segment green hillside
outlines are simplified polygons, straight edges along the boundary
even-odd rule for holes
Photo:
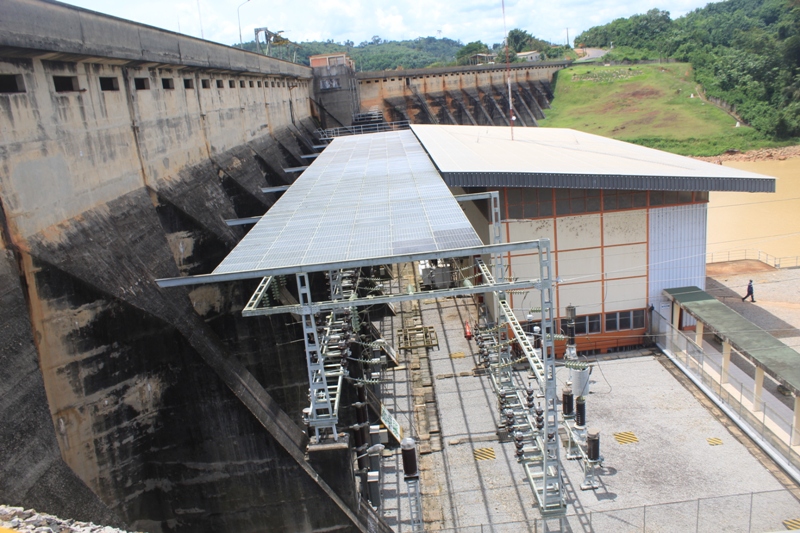
[[[577,36],[576,42],[595,47],[609,47],[613,41],[615,59],[653,58],[668,57],[691,63],[695,71],[695,80],[702,84],[706,92],[736,107],[737,113],[756,129],[771,136],[787,138],[800,135],[800,0],[728,0],[709,4],[673,21],[668,11],[653,9],[644,14],[615,20],[603,26],[594,27]]]
[[[607,67],[595,64],[578,64],[558,72],[552,109],[546,111],[547,119],[540,121],[540,126],[570,128],[687,155],[716,155],[730,149],[745,150],[781,144],[748,127],[736,127],[737,120],[699,96],[691,65],[684,63],[660,64]]]

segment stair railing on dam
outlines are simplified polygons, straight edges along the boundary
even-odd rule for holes
[[[322,141],[329,141],[336,137],[362,134],[402,130],[409,129],[411,123],[407,121],[386,122],[326,129],[320,129],[316,130],[317,137]]]

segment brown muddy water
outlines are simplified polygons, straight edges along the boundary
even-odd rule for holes
[[[708,234],[707,243],[708,261],[719,261],[724,259],[729,252],[731,259],[743,259],[743,250],[748,250],[748,258],[756,258],[757,250],[779,258],[800,257],[800,157],[781,161],[727,162],[723,165],[778,178],[775,193],[711,192],[708,213]]]

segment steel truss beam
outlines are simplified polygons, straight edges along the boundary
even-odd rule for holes
[[[398,294],[340,300],[333,300],[325,302],[312,302],[307,305],[303,304],[271,307],[257,307],[262,304],[262,299],[251,300],[242,312],[243,316],[257,316],[287,313],[300,314],[312,314],[323,311],[353,307],[374,305],[397,302],[468,295],[490,291],[500,291],[529,289],[534,287],[534,281],[517,281],[515,282],[493,283],[461,288],[443,289],[416,292],[411,294]]]
[[[385,256],[373,258],[281,267],[265,269],[243,271],[159,279],[155,281],[161,288],[259,278],[267,276],[294,274],[301,272],[316,272],[411,262],[432,259],[446,259],[533,249],[539,247],[539,240],[510,243],[485,245],[448,250],[410,253],[391,256]]]

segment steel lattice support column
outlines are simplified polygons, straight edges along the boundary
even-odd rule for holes
[[[543,471],[544,479],[541,503],[543,515],[551,514],[563,514],[565,506],[561,476],[561,465],[559,455],[557,387],[555,364],[554,329],[554,308],[551,251],[549,239],[541,239],[539,247],[542,330],[542,359],[544,367],[544,388],[545,398],[543,438],[545,442],[545,449]]]
[[[313,429],[318,443],[320,439],[320,430],[330,430],[334,440],[338,440],[338,435],[336,427],[338,420],[333,408],[333,404],[325,374],[324,359],[321,352],[315,315],[303,313],[302,319],[309,383],[310,409],[308,424]],[[300,305],[310,307],[312,301],[308,273],[296,273]]]

